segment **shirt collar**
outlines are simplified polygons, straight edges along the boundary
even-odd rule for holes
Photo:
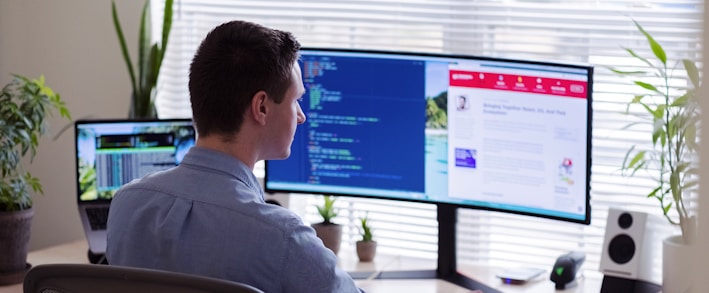
[[[245,164],[239,160],[225,153],[208,148],[192,146],[180,164],[191,165],[200,168],[208,169],[227,174],[236,178],[245,183],[250,188],[257,191],[258,189],[263,198],[263,190],[252,170]]]

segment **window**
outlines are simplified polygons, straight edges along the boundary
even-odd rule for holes
[[[503,266],[522,265],[547,268],[562,253],[572,250],[584,251],[588,255],[583,268],[589,276],[597,276],[608,207],[616,206],[660,215],[659,205],[645,197],[652,182],[649,178],[621,176],[619,169],[629,145],[646,143],[647,131],[621,128],[631,119],[622,113],[636,90],[629,82],[612,75],[607,66],[636,63],[621,47],[634,48],[641,54],[651,54],[643,37],[633,25],[631,18],[642,24],[665,48],[671,59],[689,58],[699,61],[703,19],[703,1],[562,0],[409,0],[287,1],[283,0],[239,1],[214,0],[210,1],[177,0],[173,28],[159,83],[157,107],[160,118],[191,117],[187,87],[189,64],[198,44],[211,28],[227,20],[241,19],[292,32],[305,47],[357,48],[449,53],[556,61],[581,62],[595,65],[593,115],[592,224],[587,226],[478,210],[459,210],[458,234],[459,263],[478,263]],[[342,246],[353,245],[358,238],[357,219],[367,210],[382,252],[436,258],[436,210],[434,206],[416,203],[375,201],[363,199],[341,198],[337,202],[342,211],[336,221],[347,226]],[[313,205],[322,201],[318,196],[292,195],[291,207],[302,210],[306,222],[320,221]],[[667,233],[679,233],[663,221],[653,228]],[[159,20],[161,9],[153,9],[153,16]],[[655,262],[661,261],[658,244]],[[163,1],[153,0],[159,8]]]

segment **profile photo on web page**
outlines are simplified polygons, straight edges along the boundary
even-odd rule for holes
[[[463,111],[469,109],[469,100],[467,96],[463,95],[459,95],[457,98],[456,103],[456,109],[459,111]]]

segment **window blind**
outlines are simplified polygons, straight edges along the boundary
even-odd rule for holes
[[[177,0],[175,9],[174,23],[158,86],[157,109],[160,118],[191,117],[187,86],[189,63],[199,43],[209,30],[222,22],[237,19],[255,22],[270,27],[290,31],[307,47],[355,48],[450,53],[549,61],[590,63],[594,65],[591,200],[592,222],[589,226],[494,212],[464,209],[459,210],[458,229],[458,262],[490,265],[550,267],[559,254],[573,250],[585,251],[587,256],[583,269],[586,276],[600,276],[598,272],[608,209],[614,206],[661,216],[660,205],[644,196],[652,189],[653,182],[650,176],[623,177],[619,170],[626,152],[631,145],[650,148],[650,129],[622,128],[635,118],[624,114],[626,105],[639,90],[629,81],[613,75],[607,68],[613,66],[642,67],[622,47],[632,48],[641,55],[652,56],[643,35],[638,32],[631,19],[635,19],[663,45],[671,62],[685,58],[700,61],[704,3],[699,0],[636,1],[632,0],[390,0],[293,1],[279,0],[244,1],[226,0]],[[344,225],[343,247],[353,246],[358,237],[358,218],[368,212],[381,253],[392,253],[428,258],[436,258],[437,240],[436,207],[428,204],[341,197],[336,201],[341,213],[335,221]],[[319,196],[292,195],[290,203],[300,203],[304,220],[310,223],[320,221],[314,206],[322,201]],[[662,221],[650,228],[665,234],[678,233],[678,229]],[[154,27],[159,28],[162,9],[152,9]],[[653,262],[658,271],[661,253],[658,245]],[[263,164],[257,166],[256,175],[263,176]],[[152,6],[162,7],[163,1],[153,0]],[[677,83],[687,82],[680,76]]]

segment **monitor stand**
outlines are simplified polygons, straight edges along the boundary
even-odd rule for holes
[[[492,292],[501,293],[500,291],[492,288],[480,282],[474,280],[458,272],[457,267],[456,233],[457,217],[457,206],[448,204],[438,203],[437,208],[438,232],[438,261],[436,270],[385,271],[380,272],[373,278],[373,272],[349,272],[350,276],[354,279],[440,279],[471,290],[480,290],[485,293]]]

